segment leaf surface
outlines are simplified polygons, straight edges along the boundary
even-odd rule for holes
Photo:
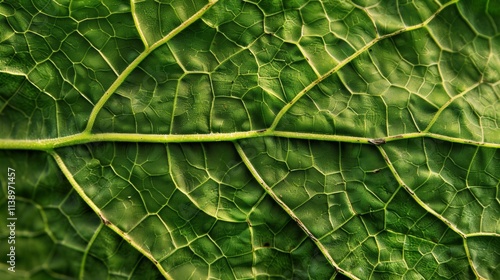
[[[226,0],[162,1],[105,1],[3,1],[0,5],[0,144],[1,170],[16,169],[17,257],[16,277],[46,279],[89,278],[253,279],[268,278],[297,279],[472,279],[495,279],[500,277],[500,206],[498,194],[500,178],[499,25],[500,11],[491,1],[418,1],[393,3],[389,1],[234,1]],[[9,199],[7,171],[1,172],[3,190],[0,202],[6,210]],[[4,262],[0,267],[0,275],[6,279],[14,277]],[[2,228],[0,238],[7,244],[9,230]],[[1,219],[7,219],[8,211],[1,211]]]

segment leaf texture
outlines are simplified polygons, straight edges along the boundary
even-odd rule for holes
[[[500,149],[500,58],[500,9],[495,1],[376,1],[364,0],[264,1],[204,0],[182,1],[32,1],[0,1],[0,173],[2,210],[9,202],[7,168],[16,169],[16,273],[4,261],[0,266],[1,279],[496,279],[500,278]],[[6,227],[0,229],[1,243],[7,244],[10,233]],[[6,221],[8,212],[1,210],[0,218]]]

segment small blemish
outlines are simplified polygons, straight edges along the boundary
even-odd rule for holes
[[[101,215],[101,219],[105,226],[106,225],[107,226],[111,224],[111,222],[102,216]]]
[[[378,139],[368,139],[368,142],[374,145],[378,145],[385,144],[386,142],[385,140],[381,138],[376,138]]]

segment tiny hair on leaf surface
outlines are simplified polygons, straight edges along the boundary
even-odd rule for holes
[[[0,219],[16,218],[14,235],[8,227],[0,228],[0,243],[15,242],[15,263],[1,262],[0,279],[492,279],[500,279],[500,68],[500,11],[492,1],[419,1],[407,2],[355,0],[237,1],[232,0],[152,1],[24,1],[5,0],[0,3],[0,180],[2,186]]]

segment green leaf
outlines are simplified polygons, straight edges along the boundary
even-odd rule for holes
[[[8,224],[0,229],[1,255],[0,278],[5,279],[407,279],[500,279],[500,126],[500,58],[500,11],[492,1],[425,1],[402,2],[358,0],[270,1],[195,0],[191,1],[6,1],[0,2],[0,177],[0,218]]]

